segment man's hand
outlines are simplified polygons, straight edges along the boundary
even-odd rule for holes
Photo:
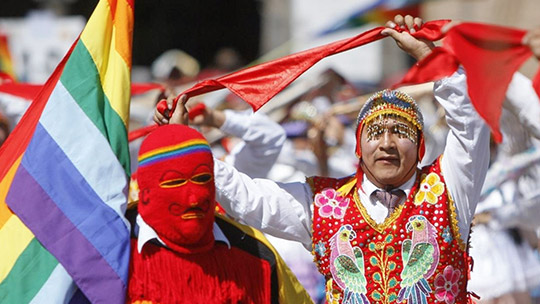
[[[539,60],[540,60],[540,28],[536,28],[538,29],[531,30],[527,32],[523,39],[523,44],[528,46],[531,50],[535,57]]]
[[[473,225],[486,225],[492,220],[492,216],[490,212],[480,212],[482,213],[475,214],[473,218]]]
[[[189,119],[188,112],[185,105],[188,99],[186,95],[182,95],[179,99],[177,103],[176,107],[170,118],[168,117],[173,103],[173,98],[169,96],[166,100],[167,108],[162,115],[156,107],[153,119],[155,123],[159,125],[170,124],[179,124],[188,125]]]
[[[387,28],[380,33],[392,37],[400,48],[419,61],[428,55],[432,50],[435,47],[432,41],[421,39],[417,39],[410,34],[414,33],[423,26],[423,20],[419,17],[414,18],[408,14],[404,17],[400,15],[396,15],[393,21],[389,21],[385,24]]]

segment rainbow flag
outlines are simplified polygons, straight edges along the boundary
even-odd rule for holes
[[[381,25],[385,24],[389,20],[393,20],[394,16],[398,14],[404,15],[419,16],[420,14],[420,3],[424,0],[378,0],[368,5],[364,5],[354,12],[346,17],[336,22],[324,30],[320,32],[318,36],[323,36],[337,31],[361,26],[369,23],[373,23]]]
[[[6,35],[0,33],[0,77],[9,79],[14,80],[16,79],[15,73],[13,68],[13,64],[11,54],[9,50],[8,39]]]
[[[62,303],[81,300],[82,294],[93,303],[125,303],[130,249],[129,224],[124,217],[130,171],[127,133],[130,93],[130,79],[134,0],[100,0],[82,33],[46,83],[6,142],[0,149],[0,303]]]

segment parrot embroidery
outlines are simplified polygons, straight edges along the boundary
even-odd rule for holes
[[[398,295],[398,302],[409,301],[406,303],[419,304],[427,304],[427,298],[432,291],[427,279],[433,275],[439,262],[439,247],[436,238],[436,229],[423,215],[416,215],[410,217],[406,226],[407,231],[412,233],[411,239],[404,240],[402,244],[402,251],[403,269],[401,273],[401,289]]]
[[[364,266],[363,253],[359,247],[352,247],[351,240],[356,239],[356,234],[353,230],[352,226],[347,224],[340,227],[338,231],[330,240],[330,247],[331,251],[330,262],[330,269],[333,279],[336,283],[343,291],[343,304],[368,304],[369,301],[365,294],[367,282],[364,273]]]

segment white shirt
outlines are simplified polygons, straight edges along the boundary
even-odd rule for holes
[[[378,190],[384,190],[376,186],[369,180],[365,174],[364,174],[362,182],[362,189],[365,191],[359,190],[358,192],[360,200],[370,216],[377,224],[381,224],[388,217],[389,209],[375,198],[375,200],[371,194]],[[416,173],[414,173],[412,177],[407,181],[395,189],[400,189],[404,191],[405,195],[400,199],[399,204],[403,203],[409,195],[416,179]]]
[[[145,222],[139,213],[136,218],[136,222],[139,228],[137,247],[139,253],[141,253],[142,249],[146,243],[156,238],[164,247],[167,247],[165,243],[161,240],[153,228],[151,227]],[[218,225],[214,221],[213,228],[213,232],[215,241],[219,241],[223,242],[227,245],[230,250],[231,246],[229,241]]]
[[[230,154],[226,156],[225,161],[235,167],[240,171],[254,178],[259,178],[266,177],[279,155],[286,138],[285,130],[278,124],[265,115],[258,113],[252,114],[252,111],[237,112],[229,110],[224,110],[225,121],[220,130],[225,133],[235,136],[243,141],[235,145]]]
[[[446,109],[446,118],[450,131],[448,135],[441,166],[448,190],[456,204],[458,223],[462,240],[467,242],[470,226],[479,197],[481,188],[486,174],[489,160],[489,129],[474,109],[466,93],[466,78],[461,67],[455,74],[435,83],[434,90],[435,99]],[[312,206],[313,196],[310,186],[306,183],[278,183],[265,179],[252,179],[219,160],[215,162],[216,199],[230,215],[239,219],[249,225],[273,236],[301,242],[307,250],[311,250],[312,216]],[[369,216],[376,219],[383,212],[377,212],[367,206]],[[369,200],[360,198],[363,204],[371,204]]]
[[[503,104],[503,107],[511,112],[518,117],[520,123],[534,136],[540,140],[540,102],[539,97],[536,93],[532,85],[532,81],[522,74],[517,71],[513,76],[512,80],[510,83],[506,92],[506,100]]]

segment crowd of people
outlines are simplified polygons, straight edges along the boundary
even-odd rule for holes
[[[453,75],[434,82],[427,94],[417,95],[382,88],[365,99],[359,98],[360,92],[335,70],[325,71],[322,82],[286,104],[286,113],[277,119],[270,114],[236,109],[238,101],[230,96],[217,106],[203,106],[195,116],[188,113],[199,102],[180,95],[173,110],[178,85],[238,69],[238,59],[227,49],[222,55],[224,63],[204,72],[190,56],[178,50],[166,52],[152,67],[153,73],[168,88],[156,101],[165,99],[167,110],[156,109],[148,114],[158,127],[143,140],[131,143],[136,159],[128,218],[132,224],[131,259],[127,298],[130,303],[375,303],[488,303],[540,303],[536,290],[540,287],[540,193],[538,189],[540,169],[540,101],[530,79],[519,73],[515,74],[507,90],[501,119],[502,143],[495,143],[487,125],[474,108],[467,92],[467,73],[461,66]],[[423,26],[423,19],[397,15],[381,33],[394,39],[403,51],[419,61],[430,55],[435,47],[434,42],[410,35]],[[522,41],[540,61],[540,28],[528,32]],[[336,106],[353,100],[363,104],[348,113],[336,111]],[[0,116],[1,143],[10,130],[9,123]],[[221,132],[210,140],[208,134],[217,129]]]
[[[507,92],[503,120],[512,121],[502,126],[505,140],[500,146],[494,144],[487,126],[477,114],[468,97],[466,89],[467,73],[461,68],[453,75],[434,83],[432,101],[437,100],[435,113],[445,112],[444,117],[423,117],[420,105],[408,95],[399,91],[385,90],[373,94],[364,104],[355,118],[333,115],[331,109],[339,90],[346,82],[342,80],[331,82],[330,94],[313,91],[291,105],[283,124],[285,135],[277,126],[268,128],[268,135],[252,121],[265,121],[252,115],[242,121],[247,127],[233,126],[234,114],[210,110],[206,116],[223,118],[206,120],[208,124],[241,139],[239,148],[231,150],[225,161],[215,160],[216,199],[227,215],[269,235],[290,266],[316,302],[339,303],[358,303],[391,302],[426,303],[431,302],[464,303],[478,296],[478,303],[532,303],[531,291],[540,284],[539,261],[537,255],[538,208],[539,202],[535,192],[537,157],[536,150],[539,101],[530,81],[517,72]],[[434,46],[431,41],[417,39],[409,34],[422,26],[422,19],[397,16],[383,32],[394,39],[403,50],[418,60],[429,55]],[[180,100],[173,113],[155,112],[154,121],[159,124],[201,124],[201,120],[188,120],[185,95]],[[523,40],[539,59],[537,31],[531,31]],[[254,155],[258,160],[273,158],[274,162],[250,162]],[[426,151],[442,151],[442,156],[426,155]],[[259,175],[249,171],[256,168],[268,173]],[[523,125],[528,132],[509,130]],[[302,247],[313,256],[300,254]],[[305,276],[308,270],[313,273],[308,280]],[[396,26],[408,29],[397,32]],[[310,270],[309,259],[314,261]]]

